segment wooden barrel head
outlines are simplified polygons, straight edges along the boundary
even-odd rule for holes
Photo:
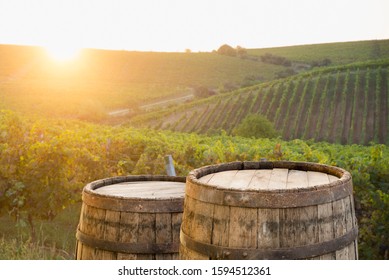
[[[180,259],[358,259],[357,240],[358,230],[354,206],[352,180],[350,173],[338,167],[306,162],[279,162],[234,162],[208,166],[193,170],[187,177],[185,192],[185,204],[180,239]]]
[[[239,170],[223,171],[206,175],[198,179],[200,182],[215,186],[217,188],[225,188],[244,191],[247,190],[274,190],[301,189],[328,184],[340,179],[336,176],[325,173],[313,171],[305,171],[282,168],[274,168],[272,169],[244,170]]]
[[[223,205],[259,208],[284,208],[308,206],[321,204],[341,199],[352,194],[352,183],[351,176],[346,170],[331,166],[311,163],[295,162],[235,162],[231,163],[203,167],[193,171],[187,176],[186,192],[187,196],[201,201]]]
[[[83,202],[78,229],[76,235],[77,240],[76,259],[178,259],[179,235],[184,201],[185,177],[141,175],[142,176],[128,176],[108,178],[89,183],[84,187],[82,197]]]
[[[119,177],[106,180],[101,180],[90,183],[84,188],[83,195],[83,202],[88,205],[109,210],[132,212],[167,213],[174,212],[182,212],[185,189],[185,177],[153,176],[148,177],[142,176],[128,176],[126,177]]]
[[[93,190],[98,194],[109,196],[127,198],[152,199],[163,199],[184,198],[184,182],[153,181],[139,181],[137,182],[125,182],[106,186]]]

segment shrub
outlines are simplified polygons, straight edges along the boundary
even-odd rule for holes
[[[233,134],[237,136],[249,137],[260,138],[275,138],[280,135],[275,129],[273,124],[265,117],[261,115],[250,114],[234,129]]]
[[[195,96],[201,98],[205,98],[216,94],[216,92],[215,91],[204,86],[196,86],[192,88],[194,88],[194,92]]]
[[[225,44],[220,47],[219,48],[217,51],[218,54],[230,56],[235,56],[237,55],[237,51],[233,48],[230,46],[226,44]]]
[[[317,61],[312,61],[311,64],[312,67],[324,67],[328,66],[332,63],[331,59],[327,58],[325,58],[325,59]]]
[[[270,53],[266,53],[266,54],[261,56],[261,60],[262,62],[271,64],[280,65],[288,67],[292,65],[292,62],[286,58],[281,56],[277,56]]]

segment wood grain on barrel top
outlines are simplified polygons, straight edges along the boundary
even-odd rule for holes
[[[95,193],[105,195],[118,197],[135,198],[157,199],[176,198],[184,197],[185,187],[185,183],[178,182],[162,181],[138,181],[136,182],[126,182],[105,186],[94,190]]]
[[[278,168],[273,169],[247,170],[233,170],[225,171],[209,174],[198,179],[200,182],[209,184],[218,187],[241,190],[271,190],[294,189],[323,185],[340,179],[335,176],[324,173],[312,171],[306,171]]]
[[[272,163],[261,168],[257,163],[247,163],[242,166],[249,168],[241,170],[242,165],[237,164],[205,168],[194,174],[194,177],[189,177],[186,192],[181,232],[180,258],[185,259],[357,259],[357,227],[353,202],[351,177],[335,168],[299,163]],[[199,178],[195,177],[208,174]]]

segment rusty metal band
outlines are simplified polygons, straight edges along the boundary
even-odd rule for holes
[[[127,182],[146,181],[168,181],[185,183],[186,179],[185,177],[178,177],[159,175],[152,176],[150,175],[141,175],[135,176],[122,176],[109,178],[95,181],[88,184],[83,188],[82,199],[84,204],[98,208],[103,209],[124,212],[153,213],[178,213],[183,212],[184,198],[160,199],[151,199],[129,198],[114,197],[106,195],[97,194],[94,190],[109,185]]]
[[[249,260],[262,259],[278,260],[285,259],[304,259],[311,258],[334,252],[347,246],[356,240],[358,235],[358,228],[354,227],[353,229],[342,236],[331,240],[319,243],[302,246],[287,248],[263,249],[237,248],[231,248],[209,244],[197,241],[187,235],[181,230],[180,235],[180,241],[183,246],[191,250],[201,254],[207,256],[211,259],[228,259],[232,260],[245,259]]]
[[[179,249],[179,243],[165,243],[161,244],[151,243],[127,243],[112,241],[97,239],[94,237],[87,235],[83,233],[79,230],[77,230],[76,237],[79,242],[93,248],[113,252],[133,254],[159,254],[178,253]]]
[[[195,170],[189,174],[187,178],[185,194],[189,197],[204,202],[226,206],[244,207],[251,208],[285,208],[300,207],[316,205],[332,202],[353,195],[352,177],[349,173],[339,168],[323,165],[310,163],[290,162],[236,162],[232,163],[205,167]],[[208,174],[229,170],[256,169],[261,169],[284,168],[299,170],[324,172],[336,176],[340,179],[331,183],[301,189],[283,190],[233,190],[200,182],[198,179]]]

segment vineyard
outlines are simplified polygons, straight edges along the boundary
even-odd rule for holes
[[[204,87],[213,90],[218,94],[234,89],[271,81],[277,78],[284,72],[288,75],[309,71],[318,61],[329,60],[333,67],[375,59],[389,59],[389,40],[351,42],[259,49],[247,49],[247,54],[242,57],[221,55],[216,52],[192,53],[169,53],[147,52],[115,51],[87,49],[83,50],[77,60],[63,64],[52,61],[43,48],[24,46],[0,45],[0,109],[10,109],[28,114],[38,114],[48,117],[61,117],[100,122],[105,119],[108,112],[124,108],[136,111],[140,106],[166,99],[180,97],[187,95],[188,88]],[[290,61],[290,66],[272,64],[261,60],[266,53]]]
[[[91,181],[114,176],[145,174],[165,174],[165,155],[172,155],[177,175],[186,176],[192,169],[207,165],[235,161],[284,160],[322,163],[343,168],[352,173],[356,212],[359,228],[358,244],[360,259],[389,259],[389,104],[389,40],[383,40],[247,50],[246,56],[233,57],[216,53],[151,53],[116,51],[86,50],[77,64],[55,65],[40,48],[13,46],[0,46],[0,170],[0,259],[73,258],[76,228],[80,212],[82,188]],[[236,135],[235,130],[249,116],[269,119],[279,133],[279,138],[247,138]],[[196,86],[214,90],[210,97],[193,94],[194,101],[186,101],[162,110],[153,108],[147,114],[141,105],[182,97],[189,88],[195,92]],[[133,113],[117,118],[108,116],[107,111],[125,108]],[[281,61],[284,65],[273,64]]]
[[[388,251],[386,234],[388,230],[389,199],[388,194],[389,148],[385,145],[362,146],[307,142],[301,140],[285,141],[278,139],[251,139],[229,136],[224,133],[213,137],[173,132],[96,125],[75,121],[38,119],[26,118],[10,111],[0,111],[0,211],[14,217],[17,225],[29,227],[32,236],[36,235],[35,222],[40,219],[53,221],[69,205],[80,201],[82,188],[85,184],[94,180],[114,176],[133,174],[165,174],[164,156],[169,154],[173,156],[177,173],[184,176],[191,170],[198,167],[222,162],[250,160],[257,161],[261,159],[303,161],[315,162],[339,166],[352,173],[360,232],[359,246],[361,258],[384,258]],[[74,236],[75,227],[67,234]],[[282,148],[275,151],[276,146]]]
[[[274,123],[275,127],[281,134],[283,139],[289,140],[298,138],[303,139],[312,139],[316,141],[326,141],[344,144],[367,144],[371,141],[377,143],[388,143],[389,112],[388,107],[389,92],[388,81],[388,69],[389,61],[383,61],[328,68],[318,71],[305,73],[285,79],[271,82],[243,89],[223,95],[173,108],[168,111],[142,116],[134,120],[135,124],[154,128],[185,132],[193,132],[205,134],[211,134],[224,130],[229,134],[249,114],[259,114],[264,116]]]

